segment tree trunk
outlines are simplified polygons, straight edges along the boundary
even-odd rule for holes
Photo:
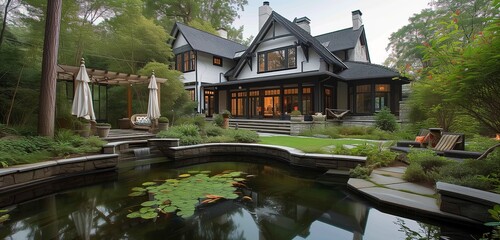
[[[40,102],[38,122],[38,134],[44,136],[53,137],[54,135],[56,88],[57,66],[57,62],[59,39],[59,35],[61,14],[62,0],[47,0],[47,7],[45,31],[42,67],[42,74],[40,92]]]
[[[8,8],[11,2],[11,0],[7,0],[5,7],[4,15],[3,17],[2,28],[0,34],[0,49],[3,41],[6,26],[6,22],[8,13]]]

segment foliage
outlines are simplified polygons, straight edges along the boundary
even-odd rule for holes
[[[221,128],[221,127],[213,125],[209,125],[205,127],[205,133],[207,137],[211,137],[220,136],[223,134],[224,129]]]
[[[442,167],[443,167],[449,164],[456,164],[451,160],[449,160],[443,157],[438,156],[434,151],[430,150],[413,150],[407,155],[409,164],[402,178],[411,182],[435,182]]]
[[[254,143],[258,142],[259,138],[258,134],[254,131],[242,129],[235,130],[233,129],[225,129],[225,131],[224,135],[226,135],[231,137],[236,141],[234,142],[245,143]]]
[[[413,227],[408,227],[403,219],[399,218],[397,218],[396,222],[393,222],[399,226],[398,232],[403,232],[406,236],[405,240],[424,240],[422,239],[431,240],[435,240],[442,239],[441,236],[441,230],[439,226],[435,226],[430,224],[428,224],[421,222],[417,222],[419,227],[420,228],[417,230],[413,230],[417,228]]]
[[[348,145],[361,144],[365,144],[365,140],[343,139],[314,138],[309,138],[289,136],[272,136],[270,137],[260,137],[260,144],[267,144],[272,145],[285,146],[295,148],[305,152],[316,153],[331,153],[330,147],[340,148],[343,145],[350,144]]]
[[[38,162],[46,160],[52,157],[60,157],[67,156],[71,154],[78,154],[96,152],[100,151],[105,142],[101,140],[97,137],[83,138],[75,134],[68,130],[59,130],[54,139],[43,137],[17,137],[0,139],[0,152],[4,153],[0,157],[0,162],[2,162],[2,167],[12,166],[13,165]]]
[[[331,138],[343,138],[347,137],[352,138],[365,139],[380,140],[395,139],[395,135],[390,133],[373,127],[355,126],[332,126],[334,127],[319,128],[315,128],[308,130],[306,130],[300,133],[301,136],[308,136],[312,137],[319,136],[327,136]]]
[[[500,205],[494,205],[494,207],[493,208],[488,210],[491,216],[494,221],[485,223],[486,226],[491,227],[493,228],[490,233],[485,233],[480,240],[496,239],[500,239]]]
[[[110,123],[106,123],[100,122],[102,123],[96,123],[96,126],[109,127],[111,127],[111,124]]]
[[[397,154],[388,150],[384,147],[382,143],[380,143],[377,145],[369,143],[365,143],[356,146],[353,148],[349,148],[343,147],[333,149],[334,154],[350,155],[359,156],[366,156],[367,158],[366,166],[373,168],[388,166],[395,161]]]
[[[293,116],[298,116],[302,115],[301,111],[297,110],[294,110],[288,115]]]
[[[466,143],[467,143],[465,147],[467,151],[470,151],[483,152],[489,148],[493,146],[498,143],[498,141],[489,137],[485,137],[478,135],[474,135],[474,136],[468,139],[466,139]]]
[[[368,179],[372,171],[372,168],[362,166],[358,164],[355,168],[351,169],[350,168],[349,175],[352,178]]]
[[[212,117],[213,121],[214,125],[215,125],[219,127],[223,127],[223,120],[224,122],[222,114],[214,114],[213,119]]]
[[[212,176],[207,175],[211,171],[189,171],[188,173],[182,174],[177,178],[173,179],[167,179],[161,183],[153,182],[144,182],[141,187],[133,187],[130,196],[134,197],[146,195],[150,196],[146,201],[141,203],[141,208],[127,215],[128,218],[155,219],[160,213],[178,215],[184,218],[188,218],[194,214],[196,209],[216,202],[222,199],[243,199],[244,197],[240,190],[238,194],[235,192],[244,187],[245,178],[242,178],[245,174],[241,172],[232,171],[228,171]],[[252,199],[247,196],[246,198]]]
[[[391,112],[389,108],[385,107],[381,110],[381,111],[375,114],[375,126],[380,129],[386,131],[393,132],[397,129],[397,125],[396,118]]]
[[[6,210],[0,209],[0,224],[1,224],[6,221],[9,220],[10,216],[8,213],[7,215],[8,211],[9,210]]]
[[[192,124],[182,124],[184,125],[173,126],[167,130],[166,131],[162,131],[157,134],[157,137],[164,138],[179,138],[180,140],[180,144],[183,145],[187,145],[198,144],[202,142],[202,140],[201,136],[199,132],[200,130],[196,125]]]
[[[158,120],[159,123],[169,123],[169,119],[166,117],[160,117]]]

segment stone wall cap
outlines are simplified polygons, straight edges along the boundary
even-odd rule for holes
[[[17,165],[12,169],[16,169],[20,172],[24,172],[39,169],[43,168],[57,165],[57,162],[55,161],[46,161],[42,162],[29,164]]]
[[[439,194],[445,192],[447,196],[448,195],[464,199],[485,201],[494,204],[500,204],[500,194],[496,194],[494,193],[476,189],[457,185],[452,184],[443,182],[436,182],[436,188]]]
[[[3,176],[18,172],[19,170],[20,169],[13,167],[9,167],[11,168],[0,168],[0,176]]]
[[[94,155],[86,156],[86,160],[97,160],[104,159],[115,158],[119,156],[119,154],[97,154],[99,155]]]
[[[131,140],[127,141],[122,141],[107,143],[107,144],[103,146],[103,148],[110,147],[114,147],[124,144],[129,144],[142,143],[146,143],[149,141],[147,140]]]

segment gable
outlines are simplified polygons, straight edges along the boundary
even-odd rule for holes
[[[284,41],[289,40],[285,37],[294,37],[296,40],[294,44],[301,47],[307,61],[309,58],[309,49],[313,49],[316,54],[328,64],[331,64],[333,69],[340,72],[343,69],[347,69],[347,67],[339,58],[334,55],[316,39],[307,32],[295,24],[273,11],[252,43],[242,56],[234,70],[232,78],[237,78],[240,72],[245,64],[252,66],[253,59],[259,46],[270,39],[274,41],[275,40],[283,39]]]
[[[189,44],[182,33],[180,32],[179,31],[176,37],[175,35],[175,39],[172,46],[172,49],[175,49]]]

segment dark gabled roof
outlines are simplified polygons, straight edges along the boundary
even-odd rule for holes
[[[331,52],[355,48],[357,42],[360,38],[364,30],[364,26],[362,26],[358,29],[354,31],[352,27],[316,36],[314,37]]]
[[[319,76],[328,76],[341,79],[340,78],[337,74],[327,71],[308,71],[310,72],[292,73],[280,75],[276,75],[263,77],[259,77],[251,78],[240,80],[235,80],[217,83],[215,83],[207,85],[208,87],[225,86],[238,85],[252,83],[256,83],[263,82],[280,80],[287,79],[301,78]]]
[[[339,75],[341,78],[347,81],[352,80],[360,80],[380,78],[395,78],[397,77],[404,80],[405,78],[401,77],[401,76],[397,71],[381,65],[366,62],[346,61],[345,63],[349,68],[341,72]]]
[[[190,46],[195,50],[204,52],[219,56],[230,59],[233,59],[236,52],[243,51],[248,47],[233,41],[211,34],[188,26],[184,24],[177,22],[174,27],[171,34],[172,36],[176,37],[179,31],[180,31]],[[172,40],[171,44],[174,42]]]
[[[293,23],[279,14],[277,12],[273,11],[252,43],[247,49],[236,66],[233,77],[237,77],[242,68],[246,61],[247,56],[253,53],[257,47],[260,40],[264,37],[268,30],[272,25],[273,22],[277,22],[283,26],[293,35],[298,39],[299,43],[313,48],[327,63],[332,64],[336,66],[340,69],[346,69],[347,67],[338,57],[333,54],[325,47],[315,38],[310,35],[310,34],[294,23]]]

